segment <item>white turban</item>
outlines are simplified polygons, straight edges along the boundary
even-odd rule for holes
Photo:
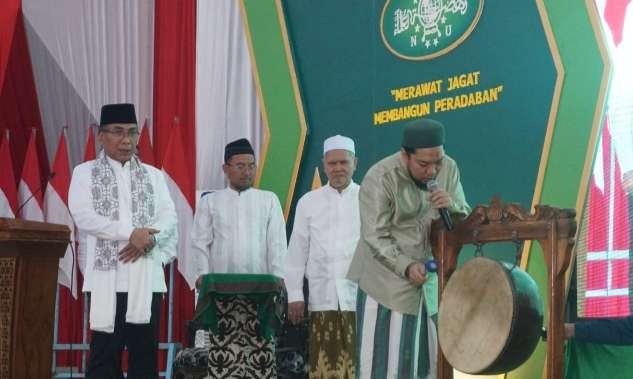
[[[354,142],[351,138],[339,135],[335,135],[324,140],[323,153],[324,157],[328,151],[341,149],[342,150],[346,150],[354,154],[355,154],[355,146]]]

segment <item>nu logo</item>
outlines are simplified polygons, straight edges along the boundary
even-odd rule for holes
[[[477,24],[483,8],[483,0],[387,0],[382,12],[380,24],[382,39],[389,50],[398,57],[411,60],[425,60],[432,59],[447,53],[456,47],[467,38]]]

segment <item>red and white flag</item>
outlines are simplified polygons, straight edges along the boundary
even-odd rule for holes
[[[88,129],[88,133],[85,147],[84,152],[83,162],[85,162],[96,159],[96,151],[94,133],[94,129],[97,128],[97,125],[91,124]]]
[[[43,203],[42,184],[38,160],[36,142],[36,130],[33,129],[28,145],[21,177],[18,187],[18,191],[19,217],[23,219],[44,222],[43,207]]]
[[[152,145],[150,138],[150,134],[148,126],[148,121],[146,119],[140,135],[139,141],[137,147],[138,154],[141,161],[144,163],[155,167],[156,163],[153,150]]]
[[[97,126],[93,124],[88,127],[88,133],[85,147],[84,152],[83,162],[91,161],[96,159],[96,151],[94,134],[94,130]],[[77,252],[78,266],[81,273],[83,276],[85,267],[86,257],[86,238],[82,235],[81,230],[77,230],[76,236],[77,242]]]
[[[75,286],[80,289],[83,282],[83,270],[85,266],[85,249],[86,243],[79,229],[75,229],[75,238],[77,241],[77,263],[74,267],[78,267],[81,274],[76,272],[73,276],[73,291],[69,289],[60,288],[59,295],[58,342],[61,343],[77,342],[82,341],[82,324],[84,319],[83,314],[85,297],[77,297],[74,290]],[[97,126],[93,124],[88,127],[88,133],[85,147],[83,160],[86,161],[94,160],[96,156],[94,132]],[[81,353],[60,352],[58,355],[58,365],[73,366],[81,365]],[[60,259],[60,275],[62,269]],[[59,155],[59,147],[56,155]]]
[[[622,42],[624,26],[624,22],[628,5],[631,0],[607,0],[604,9],[604,18],[611,31],[613,41],[616,46]]]
[[[192,259],[190,239],[189,237],[193,220],[194,199],[186,195],[194,193],[193,184],[186,170],[187,165],[180,127],[178,124],[172,126],[170,137],[165,153],[162,170],[164,173],[170,193],[175,205],[178,216],[178,230],[179,234],[178,243],[178,269],[191,289],[195,288],[196,274]]]
[[[0,177],[0,217],[15,218],[18,204],[17,197],[16,183],[13,168],[13,164],[10,147],[10,138],[9,131],[7,128],[5,137],[0,144],[0,163],[2,161],[3,173]]]
[[[44,197],[44,206],[46,222],[67,225],[71,231],[71,243],[67,248],[65,255],[59,262],[58,283],[70,289],[74,298],[77,298],[77,274],[74,270],[75,259],[71,245],[74,241],[74,223],[68,208],[68,194],[71,176],[70,171],[70,166],[64,128],[60,137],[52,169],[54,175],[50,180],[46,189]]]
[[[585,270],[579,273],[579,279],[585,281],[584,308],[583,317],[618,317],[630,315],[631,289],[629,274],[630,261],[629,256],[629,226],[628,200],[622,184],[620,169],[607,120],[603,129],[601,143],[599,144],[589,191],[587,225],[587,246]]]

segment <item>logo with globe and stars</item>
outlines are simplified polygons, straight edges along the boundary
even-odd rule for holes
[[[478,22],[483,8],[483,0],[387,0],[382,12],[380,28],[383,40],[388,49],[398,57],[411,60],[425,60],[432,59],[447,53],[456,47],[468,37]]]

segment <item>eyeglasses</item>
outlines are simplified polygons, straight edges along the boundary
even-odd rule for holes
[[[230,166],[235,168],[240,171],[243,171],[247,169],[247,168],[251,170],[255,170],[257,166],[256,165],[255,163],[246,164],[244,163],[238,163],[236,164],[227,164]]]
[[[117,138],[121,138],[128,137],[133,139],[139,136],[139,131],[137,128],[127,129],[119,128],[115,128],[113,129],[102,129],[101,131],[112,135]]]

